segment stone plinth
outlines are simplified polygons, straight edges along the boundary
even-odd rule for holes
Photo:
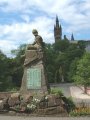
[[[47,81],[46,74],[44,66],[43,54],[44,53],[36,50],[27,50],[25,54],[26,54],[26,56],[24,64],[24,72],[22,80],[21,91],[21,92],[25,93],[29,92],[34,93],[44,93],[48,91],[48,85]]]

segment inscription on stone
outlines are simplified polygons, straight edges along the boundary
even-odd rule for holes
[[[27,89],[40,89],[41,87],[41,69],[39,68],[30,68],[28,69],[27,70]]]

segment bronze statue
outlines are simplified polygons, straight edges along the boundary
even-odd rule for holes
[[[41,36],[39,34],[38,36],[38,31],[35,29],[33,29],[32,32],[35,37],[35,40],[33,44],[29,44],[26,49],[27,50],[36,50],[41,51],[42,49],[43,40]]]

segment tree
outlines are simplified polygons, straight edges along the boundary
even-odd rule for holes
[[[20,87],[21,86],[21,82],[23,73],[23,68],[24,58],[26,57],[20,57],[25,54],[25,52],[26,44],[23,44],[19,46],[18,49],[14,50],[11,51],[13,55],[14,54],[16,56],[14,59],[13,58],[11,63],[12,69],[12,80],[14,84],[16,87]]]
[[[74,81],[78,84],[80,84],[84,86],[84,92],[87,93],[87,89],[86,91],[88,85],[89,87],[90,84],[90,53],[85,53],[83,57],[81,58],[83,59],[80,59],[77,65],[77,69],[76,73],[73,77]]]
[[[79,60],[82,56],[85,51],[84,49],[85,49],[83,41],[79,42],[80,43],[74,44],[70,43],[68,40],[61,40],[54,44],[47,44],[43,43],[43,48],[45,56],[45,67],[47,71],[48,80],[51,84],[52,83],[56,82],[54,83],[66,82],[70,81],[70,77],[73,78],[71,77],[75,74],[77,66],[76,67],[77,61],[74,61],[74,59],[78,59]],[[0,90],[4,91],[8,88],[12,89],[14,86],[14,88],[19,87],[21,86],[21,82],[23,73],[23,67],[24,59],[25,57],[22,58],[21,55],[25,54],[25,52],[26,44],[22,44],[24,45],[20,45],[18,49],[14,50],[12,50],[12,54],[16,55],[15,56],[14,58],[7,58],[0,50]]]
[[[24,44],[20,45],[17,49],[15,49],[10,52],[18,58],[21,58],[21,55],[25,54],[26,44]]]
[[[54,46],[54,50],[58,52],[58,51],[63,52],[66,50],[68,49],[66,48],[68,48],[70,44],[68,40],[60,40],[53,45]]]
[[[74,82],[73,77],[75,74],[77,69],[77,65],[80,58],[75,58],[71,63],[69,67],[68,76],[68,81],[70,82]]]
[[[85,41],[81,40],[77,42],[79,43],[78,44],[79,48],[85,50],[86,46],[86,45]]]
[[[12,60],[11,59],[6,57],[6,55],[4,55],[4,54],[1,50],[0,53],[0,91],[6,91],[8,89],[13,87],[12,79],[11,72],[12,70],[10,68],[10,64]]]
[[[64,71],[62,66],[60,66],[59,72],[61,76],[61,82],[64,82]]]
[[[55,52],[53,48],[53,45],[49,44],[45,44],[44,49],[45,57],[44,62],[45,60],[45,67],[47,72],[48,80],[50,83],[54,82],[55,66],[55,60],[56,56]]]

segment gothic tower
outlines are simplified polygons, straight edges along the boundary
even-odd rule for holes
[[[71,41],[74,41],[74,37],[73,32],[71,36]]]
[[[62,39],[62,29],[61,25],[59,25],[58,15],[57,17],[56,15],[56,24],[54,26],[54,33],[55,43],[60,40]]]

